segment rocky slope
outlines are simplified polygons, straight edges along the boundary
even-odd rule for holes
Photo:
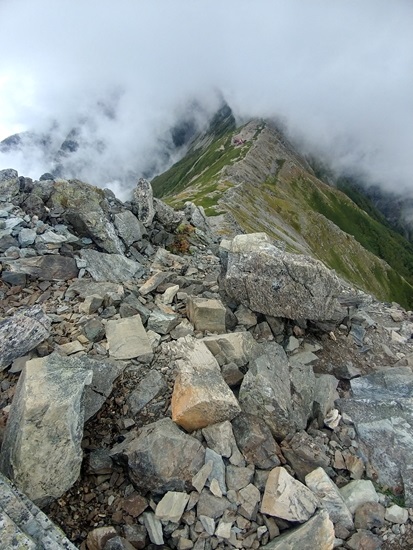
[[[412,332],[412,313],[395,304],[384,304],[349,286],[314,258],[290,253],[265,233],[242,235],[216,242],[200,209],[192,204],[179,214],[152,197],[150,184],[140,180],[129,203],[121,203],[111,194],[78,181],[48,180],[33,182],[11,170],[0,171],[0,392],[0,533],[2,548],[68,548],[95,549],[168,548],[206,550],[218,548],[318,549],[409,548],[413,545]],[[66,537],[43,513],[62,528]]]
[[[365,196],[360,207],[339,189],[320,180],[306,160],[297,151],[274,124],[260,120],[254,120],[235,130],[235,120],[226,111],[211,123],[210,131],[196,140],[185,157],[169,170],[153,180],[154,192],[172,205],[181,208],[187,199],[204,208],[212,227],[224,235],[233,235],[239,232],[264,231],[273,237],[286,243],[288,250],[309,254],[322,261],[351,283],[383,300],[395,300],[409,308],[413,302],[413,246],[386,223]]]

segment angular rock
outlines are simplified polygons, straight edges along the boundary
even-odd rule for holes
[[[177,211],[157,198],[154,198],[153,201],[155,212],[155,217],[160,223],[167,231],[171,231],[175,230],[178,225],[183,222],[184,216],[183,212]]]
[[[340,492],[348,509],[353,514],[359,506],[365,503],[372,502],[378,502],[379,498],[373,484],[370,480],[354,480],[349,483],[340,489]]]
[[[172,419],[188,431],[202,428],[215,423],[233,419],[241,411],[236,398],[222,378],[218,363],[202,341],[184,337],[179,344],[183,358],[177,361],[179,371],[175,380],[172,398]]]
[[[48,206],[60,210],[65,221],[73,227],[76,234],[82,237],[89,237],[102,249],[111,254],[123,254],[124,247],[117,235],[114,227],[109,218],[109,206],[103,190],[98,188],[76,180],[67,181],[63,180],[59,180],[53,183],[49,200]]]
[[[119,283],[135,279],[141,277],[143,273],[143,268],[139,263],[129,259],[119,254],[109,254],[101,253],[91,249],[82,249],[80,255],[86,262],[86,269],[95,281],[100,282],[115,282]]]
[[[282,453],[293,469],[298,479],[303,482],[307,474],[318,468],[328,468],[330,464],[330,460],[325,451],[317,441],[304,431],[299,431],[292,438],[288,438],[282,442],[281,447]]]
[[[189,499],[189,495],[185,493],[181,492],[173,492],[169,491],[171,492],[167,492],[158,504],[156,508],[155,514],[157,518],[163,521],[170,521],[175,523],[179,523],[183,514]]]
[[[338,397],[337,386],[339,381],[332,375],[326,374],[321,374],[316,376],[315,380],[314,399],[314,413],[316,417],[320,413],[322,421],[327,414],[334,406],[334,402]]]
[[[81,442],[83,433],[84,413],[82,396],[86,385],[91,383],[93,372],[85,368],[67,364],[68,359],[54,354],[45,358],[34,359],[27,362],[20,376],[10,412],[0,456],[0,469],[7,476],[36,503],[43,505],[60,496],[73,485],[79,475],[82,458]]]
[[[212,462],[212,470],[208,476],[208,480],[211,485],[214,478],[218,483],[221,494],[220,496],[225,495],[227,491],[225,479],[225,466],[221,455],[210,449],[206,447],[205,456],[205,464]]]
[[[117,535],[117,536],[114,537],[109,539],[103,548],[103,550],[135,550],[135,546],[133,545],[126,539]]]
[[[194,326],[196,330],[220,333],[225,333],[226,328],[225,321],[226,310],[221,301],[214,299],[197,298],[190,296],[187,302],[187,310],[188,318]]]
[[[325,510],[321,510],[312,518],[303,525],[297,528],[286,531],[280,536],[275,538],[269,543],[261,548],[265,550],[332,550],[334,546],[335,537],[333,524],[329,518],[328,514]]]
[[[200,494],[204,487],[212,471],[213,465],[213,461],[206,461],[202,467],[195,475],[192,479],[192,485]]]
[[[73,279],[77,277],[79,271],[74,258],[58,255],[45,255],[43,256],[38,256],[22,258],[8,262],[7,264],[10,271],[14,273],[23,273],[32,277],[38,280],[53,281],[63,281]]]
[[[226,468],[226,482],[228,490],[233,490],[237,491],[245,487],[250,484],[254,475],[254,467],[240,467],[229,464]]]
[[[114,382],[122,372],[125,367],[124,364],[106,359],[93,359],[84,355],[69,358],[64,362],[68,367],[91,370],[93,374],[91,383],[86,387],[84,397],[84,422],[88,420],[98,412],[112,392]]]
[[[241,304],[237,309],[235,313],[236,318],[238,323],[239,324],[246,327],[247,329],[252,327],[257,324],[257,315],[252,311],[248,308]]]
[[[169,313],[165,313],[159,310],[153,310],[148,319],[147,329],[155,332],[162,335],[168,334],[170,332],[178,325],[179,321],[179,317],[177,314]]]
[[[249,369],[242,382],[239,394],[239,402],[243,412],[263,418],[267,424],[275,438],[284,439],[288,433],[299,428],[303,429],[307,426],[297,426],[294,421],[290,382],[290,376],[287,357],[282,347],[275,343],[267,344],[264,354],[250,362]]]
[[[232,333],[203,337],[203,341],[207,347],[212,353],[220,364],[235,363],[238,367],[243,367],[259,353],[259,347],[250,332],[240,332],[236,333]]]
[[[379,550],[382,546],[382,539],[369,531],[365,530],[359,530],[358,532],[353,534],[346,542],[347,547],[351,550]]]
[[[1,547],[6,550],[19,549],[31,549],[36,550],[41,548],[57,550],[76,550],[75,546],[69,541],[61,530],[34,504],[22,493],[14,486],[10,483],[8,479],[0,474],[0,527]]]
[[[198,517],[202,515],[215,519],[221,517],[225,511],[230,507],[230,502],[224,497],[220,498],[212,495],[204,489],[201,494],[199,500],[197,504],[197,513]]]
[[[150,539],[153,544],[160,545],[164,543],[163,537],[162,526],[161,522],[156,517],[152,512],[145,512],[143,515],[144,524],[147,530]]]
[[[235,363],[229,363],[222,366],[221,371],[224,381],[232,388],[239,385],[242,381],[244,376],[243,372],[240,369]]]
[[[160,271],[153,274],[144,284],[139,287],[139,293],[143,296],[145,296],[151,292],[157,289],[159,285],[167,281],[170,277],[172,273]]]
[[[157,370],[151,370],[139,383],[135,389],[131,393],[128,397],[127,400],[131,413],[134,415],[138,414],[148,403],[163,392],[167,390],[167,385],[163,376]]]
[[[82,331],[85,337],[91,342],[98,342],[102,340],[105,336],[106,331],[105,326],[99,318],[92,318],[82,327]]]
[[[214,424],[202,429],[202,433],[207,442],[209,448],[213,450],[217,453],[226,458],[230,458],[230,462],[233,464],[239,464],[242,459],[242,456],[238,449],[234,436],[231,423],[228,421]]]
[[[399,524],[403,524],[407,522],[408,518],[408,511],[405,509],[395,504],[386,509],[385,514],[385,519],[393,523]]]
[[[261,498],[260,492],[252,483],[243,488],[239,491],[238,496],[240,503],[238,511],[240,515],[249,520],[256,520],[256,515]]]
[[[113,448],[111,452],[111,456],[119,459],[127,464],[130,478],[138,490],[151,491],[160,494],[170,491],[183,491],[190,488],[192,478],[200,469],[204,462],[205,450],[199,441],[183,432],[167,417],[154,423],[147,425],[139,430],[130,433],[124,441]]]
[[[118,320],[109,320],[106,325],[106,334],[108,342],[110,356],[116,359],[121,359],[144,358],[153,354],[151,345],[139,315]]]
[[[70,285],[65,294],[65,298],[71,298],[77,295],[84,299],[90,296],[98,296],[103,299],[107,295],[118,295],[120,301],[124,295],[124,287],[120,284],[108,282],[96,282],[89,279],[78,279]]]
[[[314,513],[319,504],[318,500],[310,490],[301,483],[293,478],[283,467],[278,467],[271,470],[266,484],[261,506],[261,512],[273,516],[292,521],[296,521],[301,523],[307,521]]]
[[[273,316],[294,319],[328,320],[334,318],[338,305],[336,297],[339,291],[339,279],[319,261],[306,256],[284,252],[263,238],[257,239],[257,234],[236,236],[231,243],[222,279],[222,287],[230,297],[254,311]]]
[[[338,400],[336,403],[341,412],[350,416],[354,423],[364,453],[368,461],[377,474],[379,483],[388,486],[396,493],[404,486],[406,506],[413,506],[413,373],[409,367],[391,367],[351,380],[352,398]]]
[[[18,238],[19,244],[22,248],[32,245],[35,242],[37,235],[36,231],[32,229],[24,228],[19,232]]]
[[[143,224],[145,227],[149,227],[153,220],[155,213],[153,198],[153,193],[151,185],[146,179],[140,178],[133,192],[131,204],[132,204],[132,211]]]
[[[259,468],[264,469],[270,469],[281,464],[278,457],[281,453],[280,449],[273,437],[268,427],[262,419],[257,416],[242,413],[232,421],[233,431],[237,444],[240,450],[248,463],[253,464]]]
[[[328,513],[331,520],[334,524],[340,524],[351,531],[354,527],[351,513],[347,507],[341,494],[338,488],[321,467],[320,467],[305,476],[305,482],[308,488],[319,498],[321,505]]]
[[[36,305],[31,307],[22,309],[15,314],[0,321],[0,371],[9,366],[17,358],[23,356],[33,349],[39,344],[49,337],[51,324],[49,317],[45,314],[40,306]]]
[[[354,525],[355,529],[360,530],[358,529],[370,530],[374,528],[378,528],[382,527],[384,523],[385,515],[386,510],[382,504],[373,502],[363,504],[356,509],[354,520]]]
[[[114,223],[120,237],[123,241],[127,247],[131,246],[133,243],[141,240],[143,231],[141,225],[139,221],[133,213],[128,210],[126,210],[115,214],[114,219]]]

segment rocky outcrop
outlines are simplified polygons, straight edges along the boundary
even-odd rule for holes
[[[221,282],[223,290],[233,299],[254,311],[277,317],[296,319],[327,320],[335,317],[338,306],[336,299],[339,289],[339,282],[336,276],[320,262],[309,257],[285,252],[273,245],[265,235],[240,235],[227,245],[226,255]]]
[[[142,223],[146,227],[150,226],[153,220],[155,214],[155,210],[153,202],[153,193],[151,185],[146,179],[140,178],[133,192],[133,195],[131,203],[133,212]]]
[[[0,455],[0,469],[7,476],[36,503],[44,505],[61,496],[75,481],[79,475],[82,458],[81,443],[83,431],[84,413],[82,399],[85,386],[92,382],[93,372],[82,366],[72,365],[70,360],[55,354],[43,359],[33,359],[27,363],[20,377],[10,414]]]

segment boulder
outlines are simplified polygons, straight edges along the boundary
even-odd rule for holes
[[[196,330],[220,333],[224,333],[226,329],[225,323],[226,309],[220,300],[212,299],[198,298],[190,296],[187,302],[187,310],[188,318],[194,326]]]
[[[308,488],[320,499],[321,505],[328,513],[331,520],[334,524],[340,524],[350,531],[354,529],[352,515],[345,503],[344,499],[335,483],[332,481],[323,468],[319,467],[314,470],[305,476],[305,482]]]
[[[155,219],[159,221],[162,226],[168,231],[174,231],[177,227],[183,221],[184,217],[184,213],[181,211],[177,211],[157,198],[154,198],[153,201],[155,212]]]
[[[222,287],[228,296],[252,310],[267,315],[292,319],[326,320],[334,318],[339,307],[336,297],[340,287],[338,278],[319,261],[307,256],[284,252],[275,246],[261,234],[237,235],[230,244],[224,264],[221,280]]]
[[[134,390],[128,396],[127,400],[131,413],[134,415],[138,414],[147,404],[160,394],[167,390],[167,385],[163,376],[157,370],[151,370],[138,384]]]
[[[110,282],[119,283],[135,279],[141,277],[144,271],[143,267],[138,263],[119,254],[109,254],[101,253],[91,249],[82,249],[80,254],[82,259],[86,261],[86,269],[95,281],[100,282]]]
[[[225,458],[229,458],[232,464],[239,464],[242,460],[242,456],[238,449],[234,436],[231,423],[228,420],[223,422],[214,424],[202,429],[202,433],[207,443],[208,447]]]
[[[288,360],[282,347],[273,343],[265,348],[266,353],[264,353],[250,363],[249,369],[242,382],[239,394],[239,401],[243,412],[263,418],[268,425],[274,437],[283,439],[293,427],[290,420],[292,413]]]
[[[38,304],[21,310],[15,314],[0,321],[0,372],[7,367],[17,358],[23,356],[33,349],[39,344],[49,337],[50,333],[51,321]]]
[[[151,185],[146,179],[140,178],[133,192],[131,204],[133,213],[145,227],[149,227],[152,223],[155,213],[153,198],[153,193]]]
[[[253,464],[259,468],[264,469],[270,469],[281,464],[278,457],[281,452],[279,447],[273,437],[269,428],[262,418],[244,413],[240,413],[232,422],[233,431],[237,444],[245,459],[249,464]]]
[[[312,518],[303,525],[297,528],[285,531],[281,536],[275,538],[269,543],[262,547],[263,550],[332,550],[334,547],[335,536],[333,524],[329,518],[327,511],[321,510]]]
[[[163,494],[168,491],[184,491],[190,489],[192,477],[199,471],[204,463],[205,449],[199,441],[183,432],[168,418],[164,418],[127,435],[126,439],[111,450],[111,456],[127,464],[130,479],[138,489],[145,492],[150,491],[159,494]]]
[[[348,399],[341,399],[335,402],[340,411],[350,416],[354,423],[364,453],[377,475],[378,482],[389,487],[397,494],[404,487],[406,506],[413,506],[413,373],[409,367],[391,367],[351,380],[352,397]]]
[[[356,511],[358,507],[365,503],[372,502],[378,502],[379,498],[373,484],[370,480],[354,480],[349,483],[340,489],[341,496],[342,496],[347,507],[352,514]]]
[[[227,420],[231,420],[240,412],[240,408],[234,395],[222,377],[218,363],[203,342],[186,336],[177,343],[182,359],[177,361],[178,371],[175,381],[172,399],[172,419],[188,431],[194,430]]]
[[[91,383],[94,372],[82,366],[73,365],[70,359],[53,354],[45,358],[33,359],[27,362],[20,376],[10,412],[0,456],[0,469],[7,476],[36,503],[42,506],[59,497],[72,486],[79,476],[82,459],[81,441],[83,433],[84,415],[83,396],[85,386]]]
[[[127,247],[131,246],[133,243],[141,240],[143,231],[141,225],[141,224],[134,214],[128,210],[126,210],[115,214],[114,219],[114,223],[120,237]]]
[[[19,194],[20,188],[20,184],[17,171],[13,169],[4,169],[0,171],[0,197],[4,200],[10,200],[14,197]]]
[[[153,355],[152,347],[139,315],[134,316],[117,320],[109,320],[106,325],[106,334],[109,350],[109,355],[114,359],[125,359],[140,358],[143,360]]]
[[[277,467],[270,471],[266,485],[261,505],[261,513],[266,514],[284,519],[288,521],[296,521],[302,523],[308,520],[314,513],[319,504],[318,500],[310,490],[300,482],[296,480],[282,467]]]
[[[124,246],[117,235],[114,227],[110,219],[109,210],[109,204],[106,198],[103,190],[77,180],[59,180],[54,182],[51,190],[51,194],[47,204],[50,208],[59,210],[65,221],[72,226],[76,234],[82,237],[89,237],[103,250],[111,254],[123,254],[124,250]]]
[[[51,255],[36,256],[7,261],[8,270],[13,273],[20,273],[28,275],[38,280],[53,281],[64,281],[76,278],[79,272],[74,258],[55,254]]]
[[[239,367],[243,367],[259,353],[259,347],[250,332],[240,332],[236,333],[221,334],[212,336],[207,336],[202,340],[215,357],[220,365],[231,363],[235,363]]]

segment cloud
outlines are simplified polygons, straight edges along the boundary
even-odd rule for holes
[[[411,31],[413,4],[408,0],[335,0],[259,0],[191,1],[97,0],[1,0],[0,7],[2,26],[2,55],[0,61],[0,131],[6,135],[22,128],[52,135],[53,143],[57,148],[74,127],[80,128],[81,148],[71,155],[72,175],[102,186],[114,181],[126,189],[133,186],[138,175],[163,169],[171,159],[166,152],[173,151],[171,127],[184,118],[201,129],[224,97],[240,119],[252,116],[282,118],[292,138],[300,142],[303,148],[329,159],[338,170],[355,169],[390,189],[412,190],[413,136],[413,37]],[[32,149],[32,154],[15,155],[0,154],[0,167],[12,166],[25,175],[38,178],[42,172],[50,170],[50,160]]]

